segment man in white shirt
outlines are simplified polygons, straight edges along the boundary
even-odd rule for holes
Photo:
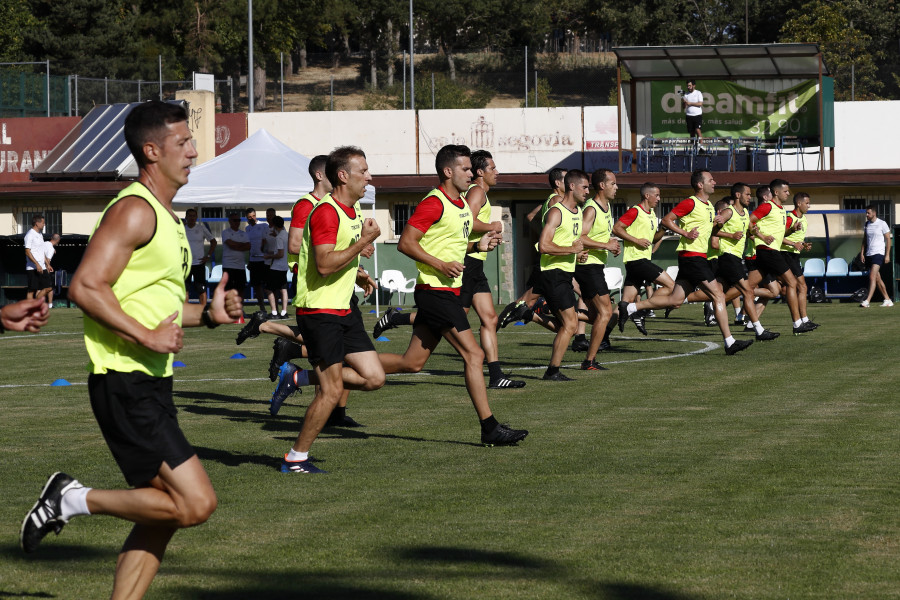
[[[198,223],[198,214],[195,208],[189,208],[185,214],[185,232],[191,250],[192,258],[190,273],[184,283],[190,292],[192,285],[201,305],[205,305],[207,301],[206,263],[211,259],[217,245],[217,241],[204,223]],[[205,241],[209,241],[209,253],[205,252]]]
[[[703,93],[696,89],[696,84],[694,80],[688,80],[686,83],[687,93],[684,93],[682,98],[686,116],[687,130],[689,137],[696,138],[695,143],[702,142],[702,132],[701,134],[702,123]]]
[[[46,221],[42,215],[33,215],[32,220],[32,226],[24,236],[24,246],[26,258],[27,292],[27,298],[42,298],[47,294],[52,286],[48,284],[44,254],[44,240],[42,232]]]
[[[242,297],[247,284],[246,277],[244,253],[250,250],[250,243],[246,232],[240,229],[240,215],[236,212],[230,212],[228,216],[229,226],[223,230],[222,235],[223,244],[222,257],[223,272],[228,274],[228,279],[225,290],[235,289]]]
[[[267,223],[260,223],[257,219],[255,209],[247,208],[245,212],[247,223],[245,229],[250,245],[248,268],[250,276],[249,284],[261,310],[265,310],[264,296],[263,292],[268,270],[264,257],[265,251],[264,242],[269,232],[271,220],[275,215],[274,209],[267,209]]]
[[[49,291],[47,294],[47,299],[50,309],[53,305],[53,293],[55,283],[54,280],[55,276],[51,261],[56,252],[56,246],[59,242],[61,238],[60,234],[55,233],[51,235],[50,240],[45,242],[43,246],[47,278],[49,281]]]
[[[284,221],[282,217],[275,216],[272,220],[270,233],[267,239],[265,259],[269,266],[268,276],[265,286],[271,310],[271,317],[276,318],[280,315],[277,311],[276,294],[280,294],[282,305],[280,317],[286,319],[288,302],[287,279],[288,264],[287,253],[288,233],[284,227]]]
[[[867,297],[859,305],[867,309],[877,287],[884,299],[882,306],[887,307],[893,306],[892,300],[881,277],[880,272],[882,265],[889,265],[890,261],[891,241],[890,227],[884,221],[878,218],[875,206],[871,205],[866,208],[866,221],[864,225],[864,233],[860,257],[869,269],[869,287]]]

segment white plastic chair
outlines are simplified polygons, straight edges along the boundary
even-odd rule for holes
[[[620,292],[623,284],[623,274],[621,268],[606,266],[604,269],[605,280],[610,292],[611,298],[616,290]]]
[[[379,284],[382,289],[398,294],[400,297],[400,304],[404,304],[404,298],[405,294],[414,292],[416,279],[407,279],[401,271],[388,269],[383,271],[379,280]]]

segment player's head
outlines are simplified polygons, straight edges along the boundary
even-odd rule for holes
[[[467,146],[450,144],[442,147],[438,152],[435,158],[435,166],[437,174],[442,181],[450,179],[450,175],[448,171],[452,171],[458,159],[463,158],[470,159],[470,168],[472,152]]]
[[[317,183],[322,180],[326,179],[325,174],[325,167],[328,159],[328,155],[317,155],[311,159],[308,169],[309,174],[313,181]]]
[[[554,167],[548,172],[548,176],[550,188],[555,190],[564,188],[564,181],[567,170],[559,167]]]
[[[712,175],[708,170],[702,169],[697,169],[692,172],[690,182],[692,189],[696,192],[706,188],[709,181],[712,180]]]
[[[769,186],[774,198],[777,199],[779,204],[783,205],[790,196],[789,184],[785,179],[776,178],[770,182]]]
[[[597,191],[597,195],[602,195],[608,200],[614,199],[617,191],[617,184],[615,175],[610,169],[601,169],[595,170],[591,176],[591,184]]]
[[[796,210],[801,214],[805,214],[809,210],[811,202],[811,198],[809,194],[805,192],[799,192],[794,195],[793,199],[793,203]]]
[[[737,182],[731,186],[730,191],[730,195],[735,198],[738,198],[741,193],[750,193],[750,186],[746,184],[741,182]]]
[[[45,220],[44,216],[40,214],[37,214],[32,216],[32,227],[36,227],[36,226],[40,225],[41,228],[43,228],[44,220]]]
[[[758,186],[755,193],[758,203],[761,204],[767,201],[772,198],[772,192],[770,187],[766,185]]]
[[[168,133],[168,125],[187,121],[187,114],[182,105],[169,103],[158,100],[152,100],[134,107],[127,116],[124,123],[124,134],[127,146],[137,162],[139,169],[145,167],[148,161],[144,153],[144,145],[150,141],[161,148]]]
[[[485,171],[489,166],[489,161],[494,160],[490,152],[486,150],[478,150],[471,153],[471,160],[473,176],[476,177],[481,177],[482,175],[481,171]]]
[[[716,213],[720,212],[725,209],[730,207],[731,203],[730,204],[731,197],[727,197],[716,201],[714,208]]]
[[[356,157],[365,159],[366,155],[360,148],[353,146],[343,146],[337,148],[328,155],[325,167],[325,171],[326,177],[333,187],[337,187],[345,183],[341,178],[340,173],[345,172],[345,179],[350,173],[352,159]]]
[[[192,227],[196,224],[198,216],[197,210],[193,208],[188,208],[185,213],[185,220],[188,226]]]
[[[650,182],[645,182],[640,189],[641,200],[648,202],[649,208],[655,208],[660,198],[660,190],[657,184]]]
[[[590,191],[590,179],[588,175],[585,171],[578,169],[572,169],[566,173],[564,181],[566,193],[572,193],[579,204],[583,203]]]

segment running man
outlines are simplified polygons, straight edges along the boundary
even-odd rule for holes
[[[88,389],[95,417],[115,459],[132,489],[122,490],[90,489],[64,473],[53,474],[21,527],[21,548],[33,553],[45,535],[54,530],[57,534],[73,516],[106,514],[135,523],[118,557],[112,593],[113,598],[142,598],[156,574],[166,548],[176,529],[203,524],[216,508],[217,498],[205,469],[178,426],[172,395],[172,355],[183,348],[183,327],[233,322],[243,312],[238,291],[225,291],[227,276],[223,275],[210,305],[188,304],[184,282],[191,266],[191,254],[183,225],[171,208],[176,191],[187,182],[192,160],[197,156],[182,106],[152,100],[133,109],[125,119],[124,137],[139,167],[139,180],[126,188],[103,210],[69,290],[72,298],[84,312],[85,343],[90,359]]]
[[[437,152],[435,164],[440,184],[421,201],[408,221],[398,243],[398,250],[415,261],[418,271],[415,298],[417,309],[411,341],[404,355],[383,353],[379,355],[386,373],[420,372],[442,338],[449,342],[464,361],[465,384],[480,422],[482,443],[487,446],[512,445],[524,439],[529,432],[511,428],[498,422],[489,406],[483,372],[484,353],[476,341],[459,298],[465,255],[474,251],[491,251],[500,243],[501,235],[488,231],[476,243],[469,238],[473,221],[472,211],[462,197],[472,178],[471,153],[468,147],[460,145],[446,145]]]
[[[786,232],[782,245],[781,251],[791,271],[797,279],[797,290],[799,314],[803,323],[811,323],[814,328],[818,328],[818,324],[811,321],[807,313],[807,300],[808,288],[800,262],[800,251],[810,251],[813,245],[805,241],[808,229],[806,214],[810,210],[811,200],[809,194],[799,191],[793,198],[794,209],[787,213]]]

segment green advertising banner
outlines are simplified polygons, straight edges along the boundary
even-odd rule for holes
[[[790,88],[775,92],[747,88],[727,81],[710,80],[696,82],[696,89],[702,92],[704,99],[702,132],[704,137],[750,137],[775,138],[785,135],[804,137],[819,137],[817,90],[816,80],[809,80]],[[652,104],[651,109],[651,136],[663,138],[687,136],[685,116],[682,100],[683,82],[656,81],[651,83]]]

